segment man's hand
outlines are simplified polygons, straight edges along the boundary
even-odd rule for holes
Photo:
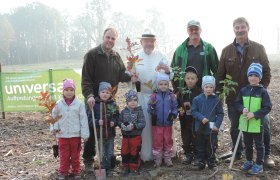
[[[111,121],[110,124],[111,127],[114,127],[114,122]]]
[[[248,112],[250,113],[247,113],[246,119],[249,120],[253,118],[254,118],[254,114],[252,112]]]
[[[93,96],[92,96],[88,98],[87,102],[89,106],[90,109],[92,110],[95,104],[95,100]]]
[[[217,132],[219,129],[215,126],[213,126],[212,130],[213,132]]]
[[[103,126],[103,120],[99,120],[99,125],[102,126]]]

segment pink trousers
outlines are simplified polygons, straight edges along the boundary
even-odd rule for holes
[[[155,159],[162,158],[163,155],[164,157],[165,158],[171,158],[172,154],[173,141],[172,136],[172,126],[164,127],[157,126],[153,126],[152,129],[153,147],[152,151]]]

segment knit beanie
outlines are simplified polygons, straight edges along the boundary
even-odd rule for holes
[[[157,85],[162,81],[167,81],[169,84],[169,76],[167,74],[163,73],[159,73],[161,72],[157,73],[157,75],[156,79]]]
[[[130,100],[135,99],[138,101],[138,99],[137,92],[132,90],[130,90],[125,94],[126,98],[126,102],[127,104]]]
[[[259,63],[252,63],[249,67],[248,69],[247,76],[254,75],[258,76],[261,81],[262,77],[262,65]]]
[[[209,84],[213,86],[215,89],[215,78],[212,76],[206,75],[208,76],[204,76],[202,79],[202,88],[203,90],[204,86],[208,84],[209,86]]]
[[[68,88],[73,88],[75,91],[75,84],[74,80],[70,79],[64,79],[63,82],[63,90],[67,89]]]
[[[107,82],[100,82],[99,85],[99,90],[98,91],[99,93],[104,90],[111,89],[111,84]]]

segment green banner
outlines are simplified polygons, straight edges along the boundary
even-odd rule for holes
[[[1,90],[2,110],[5,112],[10,112],[33,111],[43,111],[44,109],[43,107],[39,107],[36,98],[40,97],[40,92],[50,91],[49,92],[55,100],[60,99],[62,94],[62,81],[67,78],[73,79],[76,84],[76,96],[82,100],[83,100],[81,88],[81,69],[66,69],[62,70],[48,70],[44,71],[24,72],[17,72],[1,73]]]

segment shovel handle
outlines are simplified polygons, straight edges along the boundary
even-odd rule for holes
[[[98,144],[97,133],[95,119],[94,115],[94,111],[92,108],[91,112],[92,110],[92,115],[93,125],[95,140],[97,157],[99,158],[97,158],[98,162],[99,168],[102,168],[100,167],[101,165],[100,156]]]
[[[104,121],[103,121],[103,125],[100,125],[100,160],[102,161],[103,147],[103,129]],[[102,108],[102,102],[100,102],[100,119],[103,120]]]

